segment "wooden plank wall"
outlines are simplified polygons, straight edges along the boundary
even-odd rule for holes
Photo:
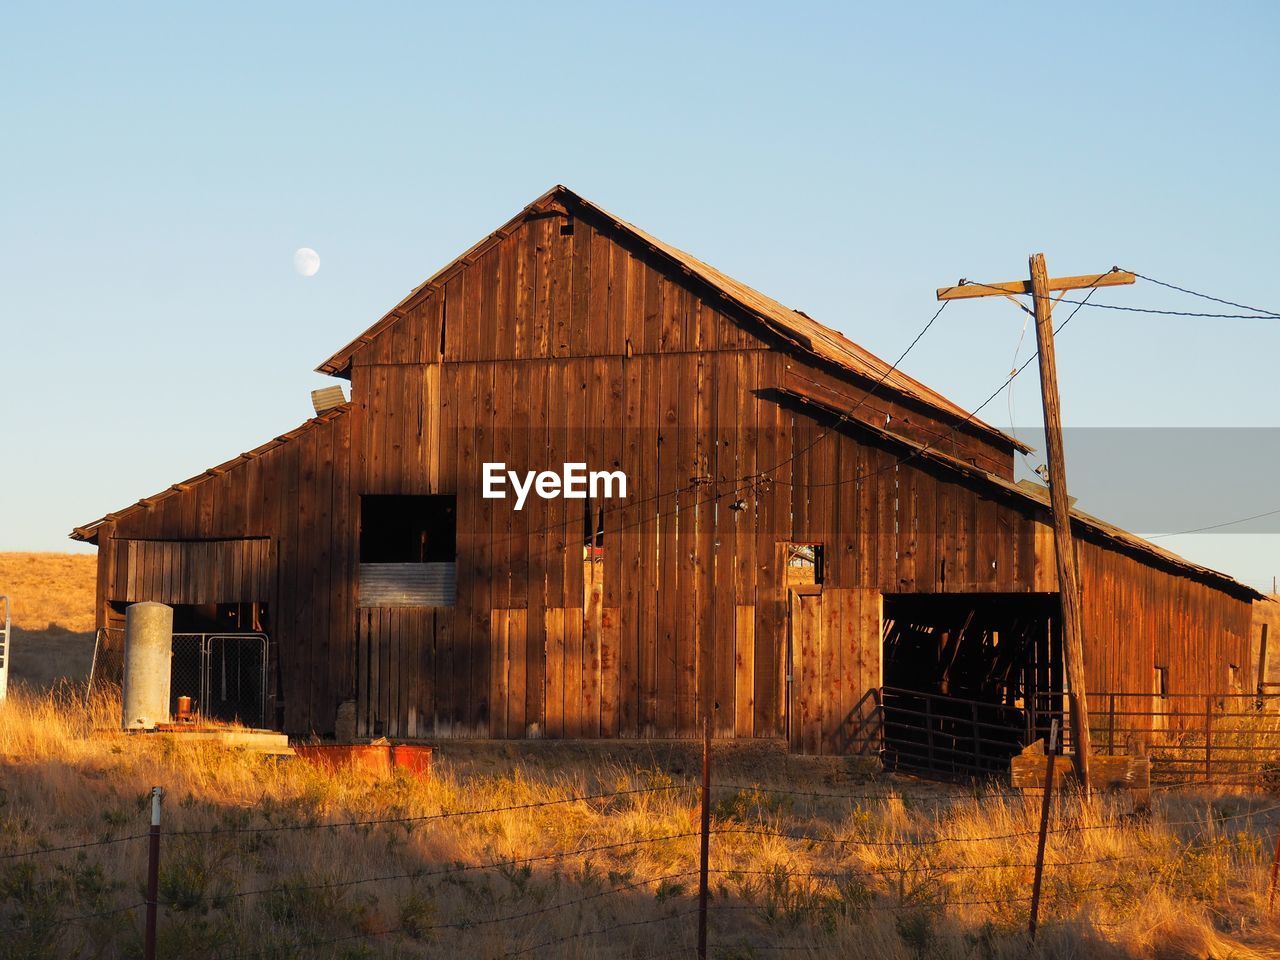
[[[1250,662],[1253,666],[1253,678],[1254,690],[1260,684],[1266,684],[1265,692],[1272,697],[1280,696],[1280,601],[1280,595],[1272,594],[1266,599],[1255,601],[1252,606],[1252,620],[1250,628]],[[1273,709],[1280,708],[1280,702],[1273,700],[1269,702]]]
[[[242,540],[192,541],[160,541],[116,538],[112,542],[116,555],[112,566],[115,576],[110,595],[125,602],[154,601],[170,604],[266,602],[271,594],[274,569],[270,540],[266,538]]]
[[[354,355],[350,412],[317,421],[268,452],[121,519],[115,537],[141,539],[271,538],[277,550],[270,605],[288,731],[330,732],[338,703],[355,698],[362,728],[402,736],[590,737],[695,736],[708,715],[718,737],[779,737],[785,730],[788,606],[780,542],[822,542],[828,591],[1044,592],[1054,583],[1043,515],[920,461],[906,463],[884,442],[781,403],[769,392],[795,378],[853,401],[867,388],[783,350],[685,277],[659,271],[651,251],[619,243],[608,225],[550,216],[529,220],[456,273],[404,305],[401,318]],[[1180,658],[1179,685],[1217,680],[1248,604],[1097,544],[1080,547],[1093,682],[1143,683],[1156,654]],[[355,608],[360,494],[453,494],[457,496],[457,604],[450,608]],[[489,460],[522,472],[578,461],[628,474],[631,495],[622,503],[531,499],[523,510],[481,497],[480,468]],[[886,403],[884,409],[909,435],[934,436],[941,427],[922,412]],[[584,536],[603,511],[603,556],[584,564]],[[962,436],[955,452],[988,463],[1001,455]],[[841,637],[860,618],[833,599]],[[870,657],[880,638],[860,629]]]
[[[879,590],[864,588],[811,587],[790,589],[791,708],[789,738],[792,751],[809,755],[843,755],[876,750],[873,727],[878,723],[874,703],[866,694],[881,685],[881,647],[882,597]]]
[[[896,454],[846,436],[826,437],[827,426],[761,395],[796,373],[797,360],[775,351],[686,286],[655,270],[644,252],[622,247],[581,219],[564,235],[560,218],[530,221],[458,273],[405,307],[403,317],[355,355],[352,372],[357,458],[363,493],[458,494],[459,588],[448,690],[437,690],[440,736],[695,736],[702,716],[711,714],[718,736],[777,736],[784,722],[786,602],[776,544],[788,540],[825,540],[832,585],[892,589],[1029,589],[1035,569],[1030,520],[1010,521],[1022,536],[985,539],[973,531],[996,507],[924,470],[894,468]],[[532,501],[521,511],[479,497],[481,463],[498,460],[521,472],[575,460],[628,473],[634,495],[623,505],[604,505],[605,548],[596,600],[580,559],[586,505],[571,501]],[[740,477],[770,470],[779,482],[746,496],[747,509],[729,510]],[[509,610],[526,609],[520,642],[513,645]],[[859,485],[840,481],[858,470],[874,478]],[[525,659],[511,684],[511,649]],[[904,525],[896,513],[903,502],[913,511]],[[935,546],[939,535],[959,543],[949,550]],[[899,497],[898,484],[910,481],[911,497]],[[810,373],[830,387],[831,374]]]
[[[1077,539],[1088,681],[1094,691],[1151,692],[1156,666],[1166,667],[1169,694],[1231,693],[1230,665],[1236,665],[1238,692],[1247,693],[1256,688],[1255,665],[1251,661],[1251,608],[1249,602],[1232,600],[1218,591],[1184,577],[1170,576],[1105,544]]]
[[[310,421],[271,449],[224,470],[218,470],[143,509],[124,514],[115,523],[116,540],[197,540],[253,538],[271,542],[274,558],[267,571],[269,627],[276,653],[285,730],[298,735],[332,732],[338,703],[355,695],[355,622],[356,496],[350,481],[352,417],[346,412]],[[120,581],[120,564],[115,565],[110,601],[128,602],[129,594]],[[99,558],[116,557],[115,539],[99,539]],[[148,567],[142,578],[161,576]]]
[[[453,607],[363,607],[356,610],[356,729],[358,737],[377,737],[418,738],[435,736],[440,720],[434,713],[434,706],[442,700],[436,695],[440,685],[448,682],[448,662],[442,662],[441,649],[447,649],[453,618]]]
[[[896,454],[846,435],[825,436],[825,426],[756,394],[778,374],[779,357],[763,351],[715,351],[702,354],[580,358],[520,364],[520,397],[547,398],[529,410],[517,402],[516,381],[499,363],[357,366],[353,376],[357,405],[357,435],[369,437],[363,469],[369,493],[458,493],[458,598],[450,653],[450,684],[435,691],[434,728],[439,736],[695,736],[702,716],[711,714],[718,736],[777,736],[785,716],[781,682],[787,613],[778,542],[815,540],[827,545],[827,582],[834,587],[872,587],[887,592],[919,590],[1026,591],[1036,580],[1035,519],[1011,511],[998,525],[996,503],[914,465],[896,467]],[[479,497],[482,462],[499,461],[519,472],[575,461],[626,472],[634,487],[625,504],[531,499],[523,509]],[[442,396],[460,398],[455,413],[441,408],[440,447],[421,450],[423,425],[376,406],[378,396],[403,397],[427,376],[438,379]],[[583,564],[584,529],[593,528],[603,510],[604,558]],[[749,494],[739,488],[738,478],[780,465],[775,482]],[[857,471],[870,476],[863,484],[842,481]],[[593,390],[613,395],[608,403],[593,401]],[[366,461],[380,458],[376,476]],[[511,610],[531,611],[514,622]]]

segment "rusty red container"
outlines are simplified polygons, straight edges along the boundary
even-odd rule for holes
[[[392,749],[392,761],[395,768],[417,778],[426,779],[430,776],[432,757],[432,750],[430,746],[410,744],[395,744]]]
[[[387,744],[307,744],[294,747],[295,754],[306,761],[333,772],[348,770],[378,776],[388,776],[391,770],[391,746]]]
[[[430,775],[432,748],[425,745],[377,743],[373,744],[305,744],[293,746],[294,752],[300,758],[332,772],[349,771],[381,777],[389,776],[394,768],[412,776],[425,779]]]

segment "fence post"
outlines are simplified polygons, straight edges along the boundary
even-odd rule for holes
[[[709,714],[704,716],[701,806],[699,889],[697,956],[699,960],[706,960],[707,952],[707,926],[710,818],[711,760],[711,723]]]
[[[151,793],[151,822],[150,826],[146,902],[146,915],[144,939],[144,960],[155,960],[156,952],[160,844],[161,804],[164,792],[160,786],[153,786]]]
[[[1212,760],[1211,746],[1212,726],[1212,695],[1206,693],[1205,700],[1205,755],[1204,759],[1205,765],[1205,783],[1211,782],[1212,778],[1211,766]]]
[[[1028,930],[1030,939],[1034,941],[1036,936],[1043,875],[1048,823],[1051,809],[1055,767],[1055,755],[1057,750],[1058,722],[1056,718],[1052,723],[1050,736],[1046,751],[1046,771],[1038,839],[1038,843]]]

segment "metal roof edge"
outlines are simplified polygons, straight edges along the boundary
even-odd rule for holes
[[[221,476],[233,469],[293,440],[319,425],[334,420],[350,411],[352,404],[348,402],[310,418],[295,428],[233,458],[192,477],[174,484],[157,493],[141,499],[130,506],[109,513],[93,521],[73,528],[68,535],[70,539],[80,542],[96,543],[97,531],[103,524],[116,521],[141,509],[148,509],[156,503],[189,489],[214,477]]]

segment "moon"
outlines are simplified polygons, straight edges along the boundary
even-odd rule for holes
[[[293,257],[294,270],[302,277],[312,277],[318,272],[320,265],[320,257],[314,249],[308,247],[298,248]]]

